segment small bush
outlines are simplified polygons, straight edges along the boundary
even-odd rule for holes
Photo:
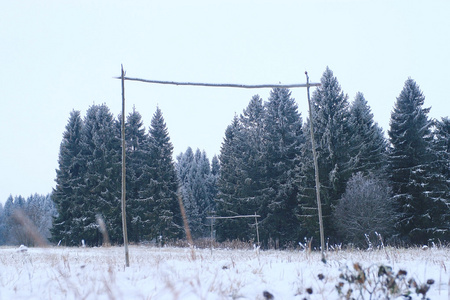
[[[383,265],[373,266],[364,269],[359,263],[354,263],[353,269],[345,268],[339,276],[339,283],[335,286],[341,300],[342,299],[390,299],[402,296],[406,299],[411,299],[411,295],[416,294],[426,300],[426,295],[430,287],[434,283],[434,279],[428,279],[426,283],[419,284],[414,278],[407,279],[407,271],[401,270],[394,272],[390,266]]]

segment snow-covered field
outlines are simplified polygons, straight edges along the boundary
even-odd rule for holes
[[[328,251],[326,265],[321,261],[321,253],[302,251],[268,251],[209,249],[166,248],[130,246],[130,267],[124,267],[124,249],[120,247],[82,248],[0,248],[0,299],[340,299],[337,286],[341,285],[342,300],[350,288],[355,299],[370,299],[370,292],[374,292],[371,299],[385,299],[388,292],[392,299],[405,299],[398,294],[407,289],[413,291],[411,299],[421,299],[422,295],[416,295],[414,287],[408,288],[408,280],[414,277],[418,289],[430,279],[434,281],[426,295],[430,299],[449,299],[449,285],[450,249],[441,247],[423,249],[402,249],[388,248],[370,251]],[[386,270],[389,275],[389,266],[393,268],[391,278],[379,270]],[[405,270],[407,274],[398,274],[398,270]]]

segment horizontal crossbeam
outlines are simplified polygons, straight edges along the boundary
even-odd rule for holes
[[[208,219],[229,219],[240,218],[261,217],[260,215],[237,215],[239,216],[234,216],[222,217],[218,216],[206,217]]]
[[[195,86],[212,87],[235,88],[251,89],[268,88],[294,88],[320,86],[321,83],[297,84],[270,84],[248,85],[242,84],[220,83],[204,83],[184,82],[166,81],[145,79],[128,77],[124,77],[123,80],[133,81],[137,81],[147,83],[183,86]],[[115,77],[115,79],[122,79],[122,77]]]

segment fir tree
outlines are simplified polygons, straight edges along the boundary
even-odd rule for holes
[[[80,190],[80,186],[82,182],[84,169],[84,165],[81,161],[81,139],[83,124],[79,111],[71,111],[68,123],[66,127],[60,147],[58,163],[59,167],[56,171],[56,186],[52,194],[52,198],[56,206],[59,215],[54,219],[53,226],[51,230],[52,236],[52,240],[57,243],[60,241],[65,245],[71,246],[79,244],[81,237],[76,235],[73,230],[75,225],[73,221],[78,211],[78,207],[81,203],[82,197]]]
[[[410,78],[406,81],[403,89],[398,97],[391,115],[389,135],[392,148],[389,154],[389,163],[390,179],[393,186],[394,197],[398,206],[400,215],[398,226],[400,235],[407,242],[415,244],[425,244],[432,238],[441,237],[443,232],[448,232],[448,221],[445,220],[445,216],[448,212],[448,207],[445,202],[432,198],[433,186],[430,181],[433,176],[432,163],[433,157],[431,128],[434,123],[428,118],[429,108],[422,108],[425,98],[415,81]]]

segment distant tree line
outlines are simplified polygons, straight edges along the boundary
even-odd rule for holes
[[[448,116],[435,121],[428,117],[429,108],[423,107],[425,98],[415,81],[408,78],[394,105],[387,137],[375,121],[364,95],[358,92],[351,104],[331,70],[327,67],[321,79],[321,84],[312,95],[312,119],[303,120],[289,89],[274,88],[266,102],[255,94],[241,115],[236,115],[226,129],[220,155],[209,161],[206,152],[189,148],[174,159],[173,148],[161,110],[157,108],[147,132],[140,115],[135,109],[126,117],[126,169],[128,237],[131,242],[157,241],[162,243],[183,238],[184,232],[178,197],[182,199],[193,238],[210,237],[211,215],[233,217],[258,213],[260,241],[267,247],[294,246],[305,238],[313,238],[314,244],[318,243],[319,232],[310,126],[313,121],[318,159],[321,197],[325,234],[330,243],[346,243],[362,247],[370,235],[380,234],[394,243],[409,245],[450,241],[450,122]],[[115,119],[105,104],[91,106],[83,119],[78,111],[72,111],[61,142],[55,188],[42,210],[43,220],[53,219],[53,227],[48,221],[41,231],[55,243],[78,246],[83,239],[87,245],[99,245],[104,243],[99,220],[105,223],[111,243],[122,244],[121,209],[121,170],[120,117]],[[214,220],[214,236],[219,241],[239,239],[256,241],[255,219],[238,218]],[[4,208],[0,204],[0,243],[17,243],[18,239],[6,234],[14,224],[10,212],[13,206],[19,207],[24,200],[9,198]]]
[[[9,196],[4,206],[0,205],[0,245],[15,244],[13,245],[41,246],[46,243],[51,236],[50,230],[52,226],[53,218],[57,216],[57,210],[51,198],[51,195],[42,195],[34,194],[26,199],[21,196],[13,197]]]

